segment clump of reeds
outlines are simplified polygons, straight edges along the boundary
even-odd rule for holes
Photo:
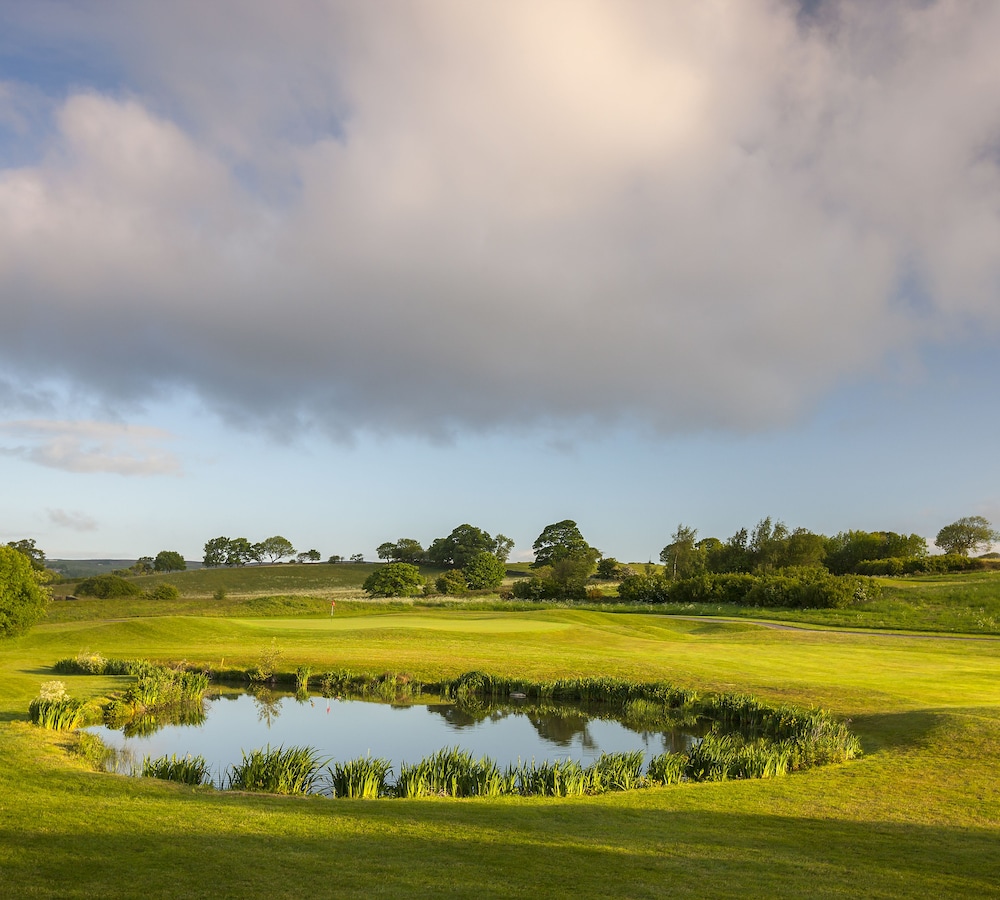
[[[644,784],[642,772],[645,754],[640,750],[629,752],[605,753],[587,770],[590,781],[589,790],[594,793],[605,791],[623,791],[632,790]]]
[[[687,753],[664,753],[653,757],[650,761],[647,768],[647,780],[649,784],[658,785],[678,784],[683,780],[688,760]]]
[[[193,757],[189,755],[179,759],[174,753],[169,758],[165,755],[155,759],[144,757],[142,763],[141,776],[177,782],[192,785],[200,785],[210,782],[209,766],[203,756],[199,755]]]
[[[51,730],[71,730],[77,728],[85,720],[87,712],[87,704],[83,701],[71,698],[66,691],[64,683],[59,680],[42,683],[38,696],[29,705],[29,716],[32,722],[40,727]]]
[[[470,752],[455,747],[442,749],[417,763],[409,765],[403,762],[395,788],[395,794],[400,797],[443,796],[457,797],[494,796],[513,793],[515,780],[512,772],[502,773],[495,761],[485,756],[476,761]]]
[[[320,759],[316,750],[308,747],[269,748],[242,753],[242,761],[231,767],[228,776],[229,789],[282,794],[302,794],[311,792],[318,783],[325,760]]]
[[[367,756],[343,763],[338,763],[329,768],[331,788],[334,796],[349,799],[374,799],[389,794],[387,779],[391,769],[391,764],[388,760]]]
[[[517,792],[524,795],[552,796],[556,797],[581,796],[588,792],[591,780],[588,771],[578,762],[571,759],[566,760],[546,761],[539,764],[532,760],[531,764],[518,766],[513,774]]]

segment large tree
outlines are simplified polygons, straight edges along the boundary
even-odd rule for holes
[[[436,538],[427,550],[426,557],[437,565],[462,568],[478,553],[485,552],[495,553],[498,548],[497,541],[480,528],[465,523],[454,528],[447,537]],[[501,534],[497,539],[504,538]]]
[[[293,556],[296,552],[292,543],[286,538],[280,535],[276,535],[267,538],[256,545],[260,552],[261,559],[265,559],[271,563],[275,563],[282,558]]]
[[[500,586],[506,574],[506,563],[492,553],[484,551],[472,557],[461,570],[468,588],[472,589],[493,590]]]
[[[659,558],[666,568],[667,572],[672,580],[688,578],[703,571],[705,567],[706,552],[696,544],[697,530],[679,523],[677,530],[672,536],[672,542],[663,548]]]
[[[37,571],[43,571],[46,566],[46,558],[45,554],[41,549],[37,547],[34,539],[20,539],[22,540],[8,542],[8,546],[21,553],[26,556],[29,560],[33,569]]]
[[[538,568],[552,565],[561,560],[569,558],[576,559],[589,559],[592,566],[596,566],[596,562],[601,556],[600,551],[590,546],[583,537],[576,522],[571,520],[564,520],[545,527],[533,544],[535,559],[531,567]]]
[[[186,562],[180,552],[163,550],[158,553],[153,562],[153,567],[156,572],[162,572],[181,571],[186,570]]]
[[[368,576],[363,584],[363,590],[372,596],[379,597],[410,596],[418,594],[422,591],[424,582],[418,567],[407,563],[389,563],[378,568]]]
[[[962,518],[942,528],[938,533],[935,539],[936,545],[947,553],[953,553],[965,556],[974,551],[987,548],[995,541],[1000,541],[1000,532],[995,531],[988,520],[980,515]]]
[[[11,546],[0,546],[0,638],[15,636],[26,631],[44,616],[49,599],[47,591],[41,582],[41,573],[33,568],[30,557]]]
[[[377,555],[382,559],[393,562],[401,562],[416,564],[423,560],[425,552],[421,544],[413,538],[401,538],[394,542],[385,542],[377,547]]]

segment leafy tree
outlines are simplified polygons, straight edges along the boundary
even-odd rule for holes
[[[813,533],[803,528],[796,528],[788,538],[786,544],[783,565],[797,567],[814,567],[822,565],[826,553],[827,537]]]
[[[44,616],[49,599],[48,592],[40,582],[40,572],[34,568],[31,556],[8,544],[0,547],[0,638],[16,636],[25,632]]]
[[[423,547],[419,542],[411,538],[401,538],[394,542],[386,542],[377,547],[377,555],[382,559],[393,562],[404,562],[415,564],[421,561],[425,554]]]
[[[427,558],[436,565],[462,568],[479,552],[494,552],[497,546],[496,542],[488,533],[476,527],[466,523],[456,527],[447,537],[437,538],[432,542],[426,553]]]
[[[606,580],[619,580],[623,577],[622,572],[623,566],[613,557],[603,557],[597,562],[596,573],[597,577]]]
[[[510,553],[514,546],[514,540],[502,534],[497,534],[494,539],[494,545],[491,552],[500,560],[505,563],[508,561]]]
[[[354,553],[350,558],[350,562],[355,563],[364,563],[364,557],[363,553]]]
[[[692,528],[679,524],[677,530],[672,536],[672,543],[663,548],[659,558],[666,567],[672,580],[690,577],[705,569],[706,553],[696,546],[697,529]]]
[[[729,573],[748,572],[752,566],[748,545],[749,535],[746,528],[742,528],[724,543],[716,547],[707,548],[707,566],[710,572],[717,573]]]
[[[181,571],[186,570],[186,562],[180,552],[163,550],[158,553],[153,562],[153,567],[156,572],[164,572]]]
[[[314,549],[309,549],[311,550],[301,552],[297,554],[297,559],[300,563],[311,562],[317,562],[320,560],[321,556],[318,550]]]
[[[292,543],[286,538],[280,535],[276,535],[267,538],[256,545],[260,558],[265,559],[273,564],[285,557],[289,557],[294,555],[296,551]]]
[[[328,564],[338,564],[344,562],[344,556],[337,554],[330,556],[328,560]]]
[[[506,563],[490,552],[483,551],[472,557],[461,570],[468,588],[474,590],[494,590],[500,586],[506,574]]]
[[[755,570],[761,572],[767,572],[784,565],[785,543],[789,536],[788,527],[780,521],[773,523],[770,517],[766,517],[757,524],[751,534],[748,548]]]
[[[145,556],[139,558],[130,568],[131,573],[138,576],[150,574],[154,571],[155,562],[153,557],[149,556]]]
[[[839,533],[826,541],[826,552],[824,563],[833,574],[845,574],[857,571],[860,565],[869,560],[880,560],[890,558],[924,558],[927,554],[927,547],[925,539],[915,534],[906,536],[889,531],[868,532],[860,530]]]
[[[411,596],[421,593],[423,586],[423,579],[417,566],[411,564],[393,562],[380,567],[370,574],[363,584],[363,590],[373,597]]]
[[[966,556],[980,548],[987,548],[995,541],[1000,541],[1000,532],[995,531],[988,520],[980,515],[962,518],[942,528],[938,533],[935,539],[935,544],[947,554],[958,554]]]
[[[37,547],[34,539],[20,539],[22,540],[8,542],[7,546],[12,548],[28,558],[33,569],[37,571],[44,571],[46,563],[46,558],[45,554],[41,549]]]
[[[579,560],[588,560],[591,572],[601,554],[599,550],[590,546],[583,537],[576,523],[569,519],[546,526],[533,544],[535,559],[531,565],[535,569],[554,565],[558,561],[569,558]]]
[[[204,546],[203,566],[208,567],[219,567],[227,564],[228,549],[230,544],[230,538],[223,536],[208,540]]]

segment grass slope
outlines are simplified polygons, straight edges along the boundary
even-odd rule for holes
[[[678,620],[658,616],[556,609],[510,612],[352,605],[342,613],[335,617],[297,610],[290,615],[172,615],[80,618],[49,622],[0,650],[0,868],[8,895],[30,897],[294,897],[311,896],[600,897],[857,897],[995,896],[1000,877],[1000,794],[996,779],[1000,745],[1000,640],[774,630],[738,623]],[[703,689],[748,689],[771,699],[821,705],[852,720],[867,753],[858,761],[773,781],[692,785],[575,800],[359,801],[243,796],[95,773],[65,750],[73,738],[41,732],[24,723],[28,703],[56,659],[82,650],[229,665],[252,663],[273,644],[282,649],[281,669],[298,666],[406,671],[427,679],[476,669],[546,678],[597,673],[673,682]],[[74,694],[102,695],[117,678],[65,678]]]

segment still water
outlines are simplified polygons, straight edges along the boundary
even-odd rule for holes
[[[594,718],[575,706],[518,709],[515,703],[485,714],[473,714],[451,703],[418,703],[399,705],[315,696],[299,697],[264,690],[254,694],[222,694],[207,698],[197,710],[184,716],[189,724],[161,724],[145,720],[145,727],[114,730],[101,725],[86,729],[140,764],[143,757],[202,755],[208,762],[215,785],[220,786],[229,766],[242,760],[242,752],[265,747],[307,746],[316,749],[321,757],[342,762],[368,755],[389,759],[397,775],[403,762],[415,763],[443,748],[457,746],[476,757],[489,756],[501,766],[570,758],[589,766],[603,753],[643,750],[646,762],[659,753],[683,751],[698,739],[681,731],[635,731],[612,719]]]

